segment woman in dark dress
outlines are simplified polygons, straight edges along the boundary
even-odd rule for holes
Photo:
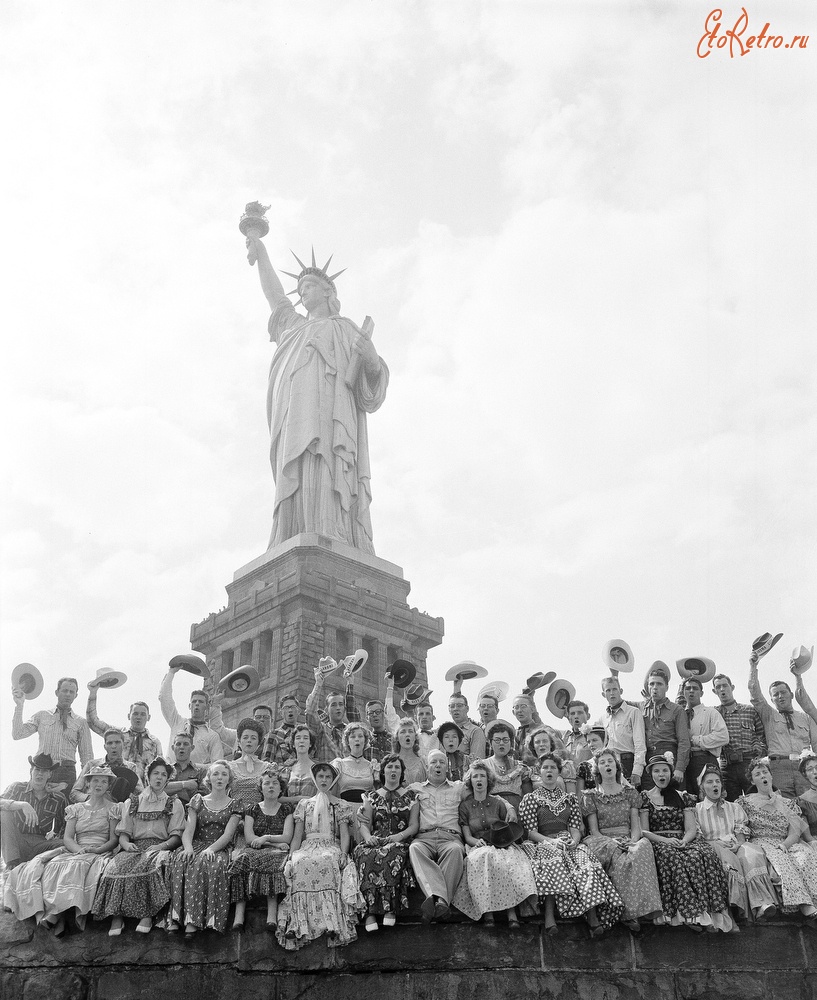
[[[358,825],[361,842],[354,850],[354,860],[357,867],[361,893],[365,901],[367,910],[365,928],[367,932],[375,932],[378,928],[377,917],[382,915],[383,927],[394,927],[400,910],[408,907],[408,891],[416,885],[408,854],[408,843],[419,831],[419,802],[413,790],[402,787],[406,765],[398,753],[384,756],[381,762],[382,787],[367,794],[359,811]]]

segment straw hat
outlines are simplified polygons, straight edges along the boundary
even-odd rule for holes
[[[13,670],[11,676],[12,687],[22,690],[26,701],[35,699],[43,692],[44,684],[42,675],[36,667],[29,663],[24,662],[17,665]]]

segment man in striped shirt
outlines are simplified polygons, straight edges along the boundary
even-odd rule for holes
[[[727,726],[729,741],[721,750],[721,768],[724,787],[728,800],[734,802],[750,787],[751,781],[746,772],[749,762],[754,758],[765,756],[767,747],[763,723],[759,714],[753,706],[737,703],[734,696],[734,686],[729,676],[720,673],[713,678],[713,690],[721,702],[717,709]]]
[[[39,741],[37,755],[48,754],[57,765],[51,776],[51,790],[59,792],[71,788],[76,780],[76,757],[78,753],[83,766],[94,757],[90,730],[87,721],[72,711],[71,706],[78,695],[78,681],[74,678],[64,677],[58,681],[56,690],[57,704],[53,711],[38,711],[24,724],[22,718],[22,710],[25,699],[24,692],[19,688],[12,688],[12,696],[15,703],[12,725],[12,738],[19,741],[36,733]]]

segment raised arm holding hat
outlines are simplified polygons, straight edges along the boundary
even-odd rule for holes
[[[749,690],[752,704],[759,714],[764,726],[773,783],[785,798],[793,798],[807,790],[808,784],[799,770],[800,753],[807,747],[817,748],[817,722],[810,716],[793,708],[793,693],[788,682],[784,680],[773,680],[768,689],[774,708],[764,697],[758,676],[758,663],[760,656],[754,648],[750,656]],[[801,699],[805,696],[812,708],[810,700],[803,689]]]
[[[222,759],[222,743],[218,733],[209,726],[207,719],[210,697],[204,690],[195,691],[191,694],[189,706],[190,715],[187,719],[178,712],[173,696],[172,689],[174,677],[179,669],[189,669],[180,662],[181,657],[174,657],[160,687],[159,698],[162,714],[170,729],[170,746],[172,747],[175,737],[179,732],[186,731],[190,733],[193,739],[193,749],[190,760],[195,764],[208,764],[215,760]],[[172,750],[169,756],[171,764],[174,760]]]
[[[314,671],[315,681],[313,688],[306,700],[305,711],[306,723],[315,741],[314,758],[320,761],[328,761],[344,756],[342,746],[343,731],[347,723],[360,721],[360,714],[356,704],[353,677],[352,673],[346,674],[345,694],[330,692],[325,699],[325,703],[328,721],[324,723],[319,716],[320,701],[324,688],[325,677],[339,666],[329,657],[323,657]]]
[[[78,753],[82,766],[94,757],[90,730],[85,719],[73,712],[71,706],[78,695],[78,682],[73,678],[64,677],[59,680],[55,692],[57,699],[56,708],[52,711],[43,710],[35,713],[28,722],[23,723],[22,710],[26,693],[20,688],[12,688],[12,695],[15,705],[12,724],[12,738],[19,741],[36,733],[38,737],[37,755],[49,754],[56,765],[51,781],[56,791],[69,789],[76,779],[76,758]]]
[[[7,868],[11,869],[46,851],[62,845],[61,837],[64,830],[66,800],[63,795],[49,790],[47,786],[55,766],[51,756],[43,753],[29,758],[30,777],[27,782],[14,782],[5,790],[0,798],[0,811],[6,814],[0,826],[1,847],[0,852]]]
[[[144,777],[144,770],[149,763],[158,756],[163,756],[161,741],[147,730],[147,723],[151,717],[148,705],[142,701],[136,701],[130,705],[127,725],[122,728],[124,743],[124,759],[139,766],[141,776]],[[99,675],[88,684],[89,692],[86,710],[86,717],[91,730],[101,736],[114,727],[99,718],[97,711],[97,701],[99,689],[108,685],[101,684]]]

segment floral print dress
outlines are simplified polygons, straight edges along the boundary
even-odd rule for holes
[[[390,912],[395,914],[408,907],[408,891],[417,885],[409,862],[408,841],[404,842],[372,845],[360,843],[354,850],[354,860],[357,867],[360,891],[365,901],[367,912],[374,915],[381,915]],[[364,800],[372,809],[372,835],[377,838],[385,838],[405,831],[410,824],[410,813],[416,798],[416,791],[401,788],[395,791],[382,790],[368,794]]]
[[[783,911],[789,913],[800,910],[809,916],[817,912],[817,854],[806,844],[796,843],[786,851],[781,848],[788,834],[791,811],[791,806],[779,796],[773,800],[774,808],[764,807],[770,800],[755,793],[742,797],[739,801],[743,807],[749,826],[750,844],[759,846],[763,851],[774,873],[773,881],[778,884],[783,904]]]
[[[275,896],[286,892],[286,883],[283,872],[289,853],[288,844],[275,844],[259,848],[245,847],[231,862],[228,870],[231,900],[235,902],[261,897]],[[261,809],[261,803],[256,803],[246,812],[253,820],[254,837],[273,836],[283,836],[285,821],[293,812],[293,807],[288,803],[280,803],[275,815],[268,815]]]

